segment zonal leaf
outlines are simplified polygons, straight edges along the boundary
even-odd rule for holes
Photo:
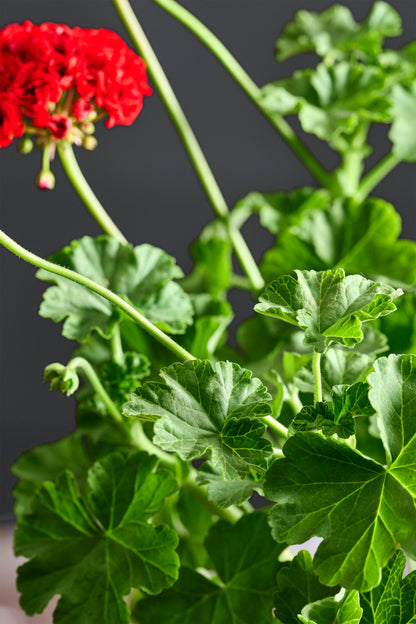
[[[96,463],[89,472],[87,500],[82,499],[77,492],[76,483],[69,472],[63,473],[56,484],[45,483],[36,495],[31,514],[20,517],[15,538],[15,553],[31,559],[18,569],[18,588],[22,594],[21,605],[28,614],[40,613],[54,595],[61,595],[54,613],[55,624],[75,622],[79,624],[129,624],[129,610],[123,598],[135,587],[155,594],[176,581],[179,561],[174,549],[177,544],[177,534],[166,526],[152,526],[148,521],[165,500],[177,487],[169,473],[165,471],[153,472],[157,459],[144,453],[137,453],[129,457],[114,453]]]
[[[380,582],[381,570],[400,543],[412,558],[416,555],[416,517],[414,475],[416,468],[416,434],[392,465],[384,467],[343,443],[316,433],[298,433],[288,440],[283,449],[285,458],[274,462],[266,475],[265,495],[278,503],[271,512],[270,521],[275,539],[293,544],[302,543],[316,534],[324,538],[314,558],[314,568],[321,581],[329,586],[339,584],[349,589],[368,591]]]
[[[403,578],[406,562],[405,554],[399,550],[392,557],[383,571],[381,583],[371,591],[361,595],[361,604],[363,611],[361,624],[385,624],[389,622],[396,624],[413,624],[416,620],[416,571]]]
[[[304,187],[288,192],[264,193],[254,192],[250,193],[245,197],[238,201],[233,212],[238,213],[244,213],[248,217],[253,214],[258,214],[262,226],[266,228],[273,234],[278,234],[289,226],[300,222],[303,214],[313,210],[318,210],[326,209],[330,202],[330,194],[325,190],[308,187]]]
[[[388,349],[386,337],[382,333],[368,325],[363,325],[364,337],[362,341],[355,346],[353,350],[347,349],[338,345],[331,347],[323,354],[321,362],[323,391],[326,398],[330,399],[333,387],[341,385],[351,385],[364,380],[371,371],[373,363],[378,355]],[[303,368],[296,373],[295,378],[296,385],[303,392],[313,393],[314,389],[312,368],[308,366]]]
[[[297,269],[324,270],[341,266],[347,274],[360,273],[375,281],[386,282],[396,286],[412,285],[416,280],[416,246],[414,241],[399,239],[401,228],[401,217],[391,204],[380,199],[370,198],[357,207],[350,202],[338,200],[320,210],[316,208],[302,211],[299,217],[292,221],[285,220],[275,246],[266,252],[261,264],[262,272],[266,279],[271,280]]]
[[[202,484],[207,484],[208,495],[209,499],[220,507],[226,508],[232,505],[240,505],[252,496],[254,490],[262,492],[263,480],[257,481],[253,478],[247,477],[242,479],[230,480],[224,480],[221,474],[215,471],[205,462],[198,472],[197,483]]]
[[[342,61],[329,67],[322,63],[314,70],[307,69],[296,71],[291,78],[284,79],[267,85],[262,89],[262,103],[270,112],[285,115],[297,114],[302,127],[305,132],[314,134],[321,139],[330,143],[333,148],[339,151],[344,151],[348,148],[350,137],[359,127],[361,123],[372,121],[388,124],[391,120],[390,108],[391,103],[385,84],[385,76],[382,70],[375,66],[367,66],[361,63]]]
[[[192,306],[188,296],[172,279],[182,277],[183,273],[175,264],[174,259],[158,248],[144,244],[134,248],[130,245],[122,245],[112,237],[104,236],[93,238],[85,236],[51,257],[52,261],[74,270],[102,285],[128,300],[151,321],[164,331],[171,333],[183,333],[188,325],[192,323]],[[41,280],[53,282],[57,285],[49,288],[44,292],[44,300],[40,308],[40,315],[58,322],[65,320],[62,333],[66,337],[83,343],[94,330],[107,339],[112,335],[115,325],[120,319],[120,314],[111,303],[80,285],[41,269],[36,275]]]
[[[413,163],[416,159],[416,133],[414,125],[414,120],[416,112],[416,84],[413,84],[408,90],[399,85],[394,87],[392,95],[393,105],[392,109],[393,117],[393,121],[389,135],[390,140],[393,144],[393,153],[398,159]]]
[[[335,597],[325,598],[316,602],[306,606],[299,617],[300,622],[304,624],[359,624],[361,621],[362,609],[360,605],[359,593],[355,589],[344,594],[341,598]]]
[[[264,385],[249,372],[232,362],[218,362],[213,365],[208,361],[193,360],[183,363],[176,363],[161,371],[165,383],[149,382],[138,389],[122,410],[126,416],[155,420],[153,442],[165,450],[176,452],[184,460],[200,457],[210,450],[210,461],[213,467],[221,472],[224,478],[232,480],[244,477],[253,469],[261,473],[265,470],[272,448],[270,442],[264,438],[265,426],[258,418],[270,414],[269,395]]]
[[[351,56],[359,58],[376,57],[381,51],[385,37],[393,37],[401,34],[401,19],[397,12],[386,2],[379,1],[374,4],[368,17],[360,23],[356,22],[351,12],[347,7],[335,5],[320,13],[303,10],[296,13],[294,20],[287,25],[277,41],[277,59],[283,60],[304,52],[315,52],[322,57],[326,57],[330,60],[347,58]]]
[[[416,356],[410,355],[392,355],[388,357],[379,358],[374,364],[374,372],[367,377],[370,387],[369,398],[377,414],[377,423],[389,462],[397,460],[401,456],[407,454],[406,447],[416,443],[412,440],[416,434],[415,416],[416,408]]]
[[[283,624],[299,624],[298,616],[305,605],[335,594],[339,588],[329,587],[320,583],[313,569],[313,562],[310,553],[302,549],[290,563],[283,564],[277,573],[276,582],[277,590],[274,597],[275,615]]]
[[[320,402],[313,406],[305,406],[295,417],[291,424],[291,428],[296,432],[303,431],[321,431],[326,436],[331,436],[335,434],[342,438],[347,438],[355,434],[355,418],[365,416],[370,416],[375,412],[368,398],[368,384],[362,382],[349,386],[338,386],[333,389],[332,396],[332,401]]]
[[[305,331],[304,343],[313,346],[316,351],[323,352],[332,344],[341,344],[347,347],[352,347],[363,339],[362,323],[388,314],[396,309],[393,299],[401,295],[402,291],[364,278],[360,275],[351,275],[346,277],[343,268],[321,272],[311,271],[295,271],[295,275],[282,276],[270,284],[260,298],[260,302],[254,308],[257,312],[280,319],[297,326]]]
[[[137,617],[142,624],[153,624],[157,622],[169,622],[169,624],[223,624],[227,622],[233,622],[241,624],[269,624],[272,619],[272,595],[278,563],[277,558],[281,549],[277,544],[273,544],[264,514],[259,513],[245,516],[235,526],[221,521],[212,527],[205,545],[213,563],[220,582],[216,583],[186,568],[181,569],[179,580],[172,588],[156,598],[149,598],[137,604]]]
[[[193,244],[191,248],[191,254],[195,262],[195,266],[188,280],[190,284],[197,284],[200,291],[210,293],[216,297],[229,289],[233,272],[232,261],[232,247],[226,227],[220,221],[207,224],[199,237]]]
[[[29,514],[36,490],[46,481],[55,482],[58,476],[66,470],[71,470],[80,484],[85,480],[90,463],[85,452],[81,437],[76,431],[64,438],[55,442],[39,446],[23,454],[12,466],[12,472],[19,480],[13,491],[16,500],[15,509],[16,515]]]

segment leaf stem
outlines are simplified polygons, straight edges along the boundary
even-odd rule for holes
[[[188,11],[174,0],[154,0],[154,2],[174,17],[193,33],[211,51],[269,121],[321,185],[326,188],[331,188],[333,184],[332,176],[323,167],[299,138],[291,127],[282,116],[271,112],[263,105],[261,98],[261,90],[224,45],[207,27]]]
[[[111,339],[111,348],[113,359],[120,365],[123,361],[123,348],[121,338],[119,325],[117,323],[114,328],[113,333]]]
[[[243,270],[249,279],[254,290],[261,290],[264,286],[264,281],[256,263],[241,233],[232,225],[227,204],[192,129],[160,64],[136,16],[127,0],[112,0],[115,7],[124,25],[136,48],[146,61],[149,73],[179,135],[216,215],[223,220],[227,227],[229,236],[238,260]]]
[[[128,242],[122,233],[105,210],[95,195],[84,176],[80,168],[76,159],[71,145],[65,141],[57,142],[57,151],[61,162],[68,178],[81,199],[92,216],[105,233],[113,237],[123,244]]]
[[[169,336],[159,329],[131,305],[122,298],[111,291],[88,278],[76,272],[46,260],[27,250],[17,243],[0,229],[0,243],[10,251],[32,265],[39,267],[52,273],[68,279],[81,285],[100,295],[123,311],[143,329],[160,343],[173,353],[181,360],[194,360],[194,356],[174,341]]]
[[[362,203],[375,187],[402,161],[392,153],[389,153],[382,159],[365,175],[360,184],[357,192],[355,196],[356,203]]]
[[[265,416],[261,419],[266,422],[268,427],[275,432],[278,436],[286,438],[288,437],[288,429],[274,418],[271,416]]]
[[[87,379],[95,391],[102,400],[113,420],[120,424],[124,424],[124,420],[118,409],[104,388],[95,371],[89,362],[84,357],[76,357],[68,362],[67,369],[71,369],[75,370],[79,369],[83,371]]]
[[[320,363],[321,365],[321,358],[322,354],[314,350],[312,362],[312,366],[314,382],[314,404],[319,403],[317,402],[322,402],[322,387],[321,368]]]

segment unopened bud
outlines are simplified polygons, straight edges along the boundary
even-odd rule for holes
[[[33,149],[33,143],[32,139],[28,136],[23,136],[19,141],[17,145],[17,148],[18,152],[24,155],[27,155],[31,153]]]
[[[83,147],[87,150],[91,151],[95,149],[96,148],[98,143],[96,138],[92,136],[87,136],[83,138],[82,143]]]
[[[40,190],[50,190],[54,189],[55,185],[55,178],[54,174],[50,171],[41,171],[36,179],[36,184]]]
[[[83,132],[88,135],[90,135],[94,133],[95,129],[95,127],[93,123],[89,122],[83,122],[80,127]]]

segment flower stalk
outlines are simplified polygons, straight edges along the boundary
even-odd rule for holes
[[[124,25],[136,48],[146,61],[149,73],[164,104],[176,128],[200,181],[217,216],[226,224],[229,236],[238,260],[243,270],[249,279],[253,290],[258,291],[264,287],[264,281],[256,263],[243,237],[231,222],[228,206],[202,150],[159,61],[136,16],[127,0],[113,0],[114,5]]]

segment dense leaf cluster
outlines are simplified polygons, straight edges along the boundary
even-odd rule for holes
[[[371,123],[389,124],[392,152],[380,169],[400,160],[416,160],[416,45],[386,50],[385,39],[401,33],[400,17],[392,7],[378,0],[365,20],[358,24],[347,8],[337,5],[321,13],[300,11],[277,39],[278,60],[313,51],[320,59],[316,67],[299,70],[292,76],[263,87],[258,104],[272,117],[297,115],[303,130],[327,142],[340,156],[339,166],[330,174],[327,188],[302,188],[272,193],[253,192],[239,201],[228,216],[209,223],[190,249],[195,266],[186,277],[170,255],[151,245],[122,244],[110,236],[82,237],[51,257],[52,262],[73,270],[115,293],[151,322],[155,332],[148,332],[102,296],[60,275],[40,269],[36,277],[51,284],[45,292],[40,315],[63,324],[62,335],[78,343],[68,364],[53,363],[45,369],[45,380],[77,401],[77,430],[62,440],[33,449],[15,462],[17,530],[16,553],[29,559],[19,569],[18,581],[23,609],[30,614],[41,612],[54,596],[60,596],[53,616],[56,624],[154,623],[251,624],[409,624],[416,621],[416,571],[404,577],[405,555],[416,560],[416,385],[415,326],[416,243],[400,238],[401,218],[390,203],[368,195],[375,184],[370,171],[363,178],[364,160],[372,150],[368,140]],[[255,293],[250,280],[234,272],[234,241],[245,221],[255,217],[276,238],[259,263],[266,287]],[[235,341],[228,341],[227,329],[234,317],[228,294],[236,288],[252,291],[254,312],[237,327]],[[313,537],[322,538],[314,556],[302,549],[295,557],[289,548]],[[156,336],[173,336],[185,361]],[[263,497],[260,511],[248,503]]]

